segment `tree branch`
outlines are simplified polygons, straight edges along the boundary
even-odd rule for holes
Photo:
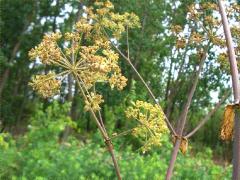
[[[231,92],[230,90],[227,90],[224,95],[221,99],[214,107],[211,111],[208,112],[208,113],[199,123],[192,131],[185,136],[185,138],[189,138],[191,137],[204,125],[211,117],[219,108],[228,97],[230,96]]]

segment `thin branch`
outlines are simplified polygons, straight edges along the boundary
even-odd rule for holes
[[[51,63],[56,64],[66,69],[69,69],[71,67],[69,65],[59,60],[55,61],[54,60],[50,60],[50,62],[53,62]],[[62,59],[63,59],[63,58],[62,57]]]
[[[101,113],[100,109],[99,111],[98,109],[98,114],[100,122],[104,130],[107,132],[105,127]],[[95,93],[96,93],[95,86],[95,84],[93,88]],[[84,82],[83,81],[83,83],[84,83]]]
[[[147,124],[144,123],[137,119],[135,119],[138,123],[142,125],[149,131],[152,136],[155,136],[155,134],[153,130],[149,127],[148,128]]]
[[[208,113],[199,123],[192,131],[185,136],[185,138],[189,138],[191,137],[204,125],[211,117],[219,108],[228,97],[230,96],[231,92],[230,90],[227,90],[223,97],[221,99],[214,107],[211,111],[208,112]]]
[[[100,124],[98,119],[95,114],[92,108],[90,106],[90,111],[99,129],[101,133],[104,138],[107,138],[107,136],[105,132],[103,130]],[[83,95],[83,98],[87,101],[89,101],[86,94],[85,93],[83,88],[80,83],[79,79],[76,73],[74,73],[74,76],[78,86],[80,90],[82,95]]]
[[[129,34],[128,27],[126,28],[127,36],[127,54],[128,60],[130,57],[129,58],[130,55],[129,42]]]
[[[238,70],[237,64],[236,57],[234,49],[233,42],[230,29],[227,18],[226,13],[221,0],[219,0],[218,3],[219,3],[219,7],[222,19],[224,31],[226,39],[226,43],[227,43],[229,59],[230,63],[230,67],[232,76],[232,84],[233,88],[234,98],[235,103],[239,103],[240,101],[240,86]]]
[[[186,120],[187,116],[193,96],[196,90],[197,85],[200,77],[200,74],[202,71],[204,63],[205,62],[210,43],[207,44],[209,45],[206,45],[204,53],[201,58],[198,70],[195,76],[195,79],[193,80],[193,84],[190,91],[188,95],[187,101],[182,112],[181,113],[179,120],[178,126],[177,130],[179,135],[182,135],[184,127],[185,127]]]
[[[129,64],[135,73],[139,78],[144,85],[150,95],[154,101],[158,106],[160,109],[161,107],[159,103],[153,93],[150,88],[142,77],[139,73],[135,67],[132,63],[130,59],[124,55],[120,49],[115,45],[114,44],[112,41],[111,43],[113,46],[118,52]],[[169,121],[165,114],[164,115],[164,119],[168,126],[171,132],[175,135],[177,135],[173,127]]]
[[[63,57],[62,59],[66,64],[67,65],[70,67],[71,67],[71,64],[66,56],[62,50],[58,45],[59,44],[56,44],[59,50]]]
[[[111,139],[115,138],[119,138],[117,137],[122,136],[127,135],[127,134],[132,132],[135,128],[133,128],[122,132],[115,135],[112,135]]]
[[[112,158],[113,163],[115,168],[116,174],[118,178],[118,180],[119,180],[123,179],[121,178],[120,169],[117,162],[114,152],[112,142],[107,133],[103,128],[100,123],[95,113],[91,107],[90,108],[90,112],[92,115],[97,125],[97,126],[101,133],[104,139],[105,143],[108,148],[109,151]],[[73,74],[77,83],[78,86],[84,98],[84,99],[88,101],[88,99],[85,93],[83,88],[80,83],[81,80],[79,78],[77,74],[73,72]]]

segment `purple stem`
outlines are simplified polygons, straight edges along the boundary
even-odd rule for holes
[[[239,101],[240,97],[240,91],[239,76],[238,71],[236,58],[234,50],[233,42],[231,33],[227,17],[224,6],[221,0],[218,0],[218,2],[220,13],[222,18],[222,22],[228,50],[228,53],[230,65],[232,79],[232,83],[234,98],[234,103],[239,105],[240,103]],[[239,106],[236,106],[235,113],[234,127],[233,150],[233,168],[232,179],[235,180],[240,180],[240,119]]]

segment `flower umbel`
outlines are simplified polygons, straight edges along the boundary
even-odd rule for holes
[[[31,83],[30,84],[33,88],[35,90],[41,95],[46,98],[54,95],[58,93],[60,89],[61,83],[62,82],[56,79],[56,74],[51,72],[45,75],[37,75],[33,78]]]
[[[61,55],[61,49],[58,47],[57,42],[62,36],[61,33],[54,33],[50,34],[46,34],[43,39],[41,43],[36,47],[35,48],[30,50],[29,53],[29,55],[30,59],[34,60],[38,57],[43,64],[55,64],[60,61],[63,57]]]
[[[42,42],[34,48],[29,51],[29,55],[31,60],[39,59],[42,64],[60,68],[60,74],[51,73],[44,75],[38,75],[32,79],[30,84],[33,88],[35,90],[45,98],[52,96],[58,93],[60,89],[61,81],[70,73],[82,88],[85,98],[85,110],[89,110],[91,109],[95,111],[100,109],[100,105],[103,101],[102,96],[95,93],[93,88],[96,83],[102,82],[109,83],[111,87],[121,90],[127,85],[127,79],[122,75],[121,70],[118,64],[119,59],[119,55],[115,52],[111,46],[110,38],[119,39],[124,31],[129,28],[139,27],[139,19],[135,14],[129,13],[121,14],[113,12],[114,8],[113,4],[109,1],[100,2],[96,1],[94,7],[86,8],[85,12],[87,16],[81,17],[79,21],[75,24],[72,32],[60,33],[60,32],[48,34],[44,36]],[[106,31],[110,32],[110,35],[106,34]]]
[[[164,135],[169,133],[168,127],[167,126],[164,120],[164,114],[161,108],[160,109],[157,105],[153,105],[149,103],[142,101],[135,101],[137,102],[132,104],[134,105],[126,110],[126,116],[127,118],[136,120],[138,123],[137,127],[135,127],[133,131],[133,135],[139,138],[144,141],[146,141],[144,146],[142,148],[143,152],[149,151],[150,150],[152,146],[161,146],[163,141],[163,137]]]
[[[100,110],[100,106],[99,105],[103,102],[105,101],[102,99],[102,95],[96,94],[91,92],[89,95],[87,95],[88,100],[85,100],[85,105],[84,109],[87,111],[90,111],[88,110],[93,109],[93,111],[95,111]]]

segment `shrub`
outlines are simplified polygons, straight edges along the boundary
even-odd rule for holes
[[[68,142],[60,144],[58,140],[59,135],[66,126],[76,126],[68,117],[68,105],[60,105],[55,102],[45,111],[40,106],[32,119],[30,129],[24,136],[14,139],[8,135],[0,135],[0,179],[9,180],[7,179],[26,180],[63,180],[100,179],[112,179],[116,178],[110,157],[103,143],[99,143],[99,135],[94,135],[92,141],[88,140],[85,144],[72,136],[68,138]],[[140,151],[136,151],[128,145],[124,147],[124,150],[119,150],[120,139],[115,145],[120,164],[123,179],[136,180],[153,179],[160,180],[165,178],[165,174],[169,161],[172,145],[166,142],[160,149],[151,151],[145,154],[140,153]],[[207,148],[204,151],[193,156],[189,154],[184,156],[180,154],[177,160],[175,173],[173,179],[229,179],[231,174],[231,167],[224,168],[213,163],[212,158],[212,150]]]

